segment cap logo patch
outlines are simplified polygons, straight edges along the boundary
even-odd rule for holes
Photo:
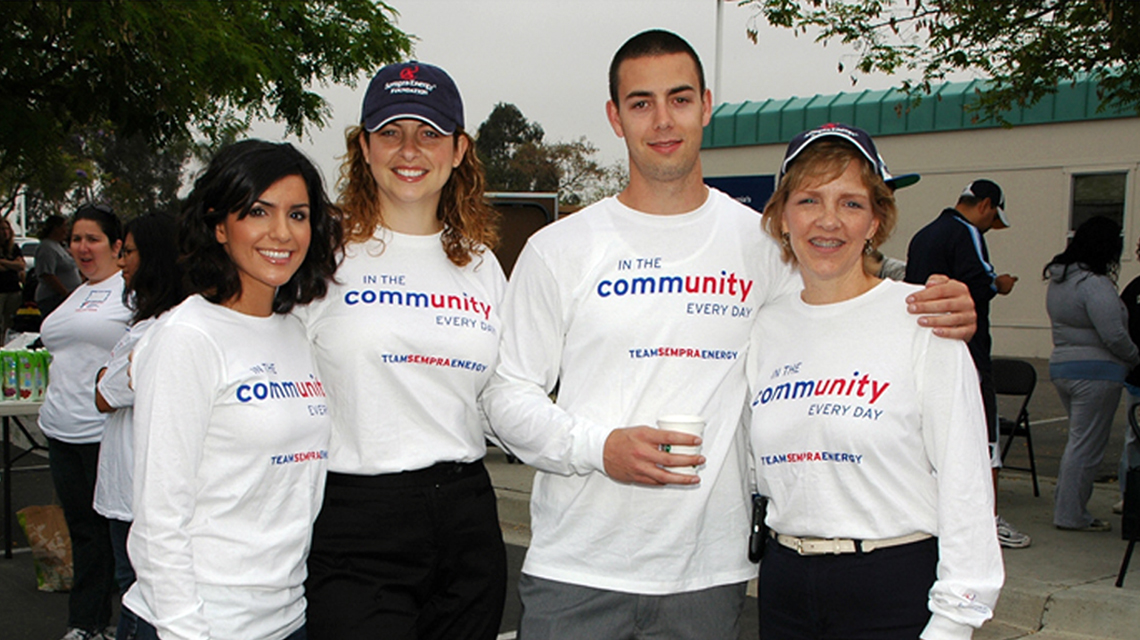
[[[411,94],[425,96],[429,95],[436,88],[436,84],[420,81],[415,79],[420,69],[419,65],[402,68],[399,73],[400,80],[388,82],[384,85],[384,89],[389,95],[398,94]]]
[[[805,139],[810,141],[822,135],[829,135],[834,132],[838,132],[853,139],[860,139],[859,134],[845,127],[833,123],[829,123],[821,126],[814,130],[805,133]]]

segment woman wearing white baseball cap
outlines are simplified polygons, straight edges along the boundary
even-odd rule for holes
[[[373,78],[364,99],[360,124],[346,132],[347,154],[341,168],[339,205],[343,208],[347,241],[344,260],[329,296],[299,312],[314,345],[330,402],[333,424],[325,505],[314,527],[307,585],[309,635],[315,639],[391,638],[492,639],[497,636],[505,595],[506,563],[493,489],[481,459],[485,456],[484,418],[477,399],[496,364],[499,332],[498,306],[506,278],[489,247],[496,242],[495,213],[483,200],[484,176],[472,139],[465,131],[462,101],[455,83],[443,69],[415,61],[385,66]]]

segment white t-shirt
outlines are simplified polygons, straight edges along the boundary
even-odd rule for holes
[[[524,249],[512,275],[503,306],[504,325],[499,367],[483,396],[492,427],[519,457],[539,468],[531,500],[532,539],[523,570],[533,576],[595,588],[642,594],[669,594],[746,581],[756,572],[746,555],[749,508],[742,413],[747,394],[743,359],[757,307],[801,286],[781,259],[778,246],[761,231],[759,214],[712,189],[705,203],[693,212],[669,216],[644,214],[608,198],[534,234]],[[702,453],[708,458],[698,486],[651,487],[617,483],[602,473],[604,441],[614,428],[653,424],[664,414],[696,414],[706,419]],[[547,397],[559,381],[557,405]]]
[[[135,415],[134,521],[127,545],[138,579],[124,597],[123,605],[157,627],[163,639],[282,639],[305,624],[304,582],[311,527],[321,507],[330,427],[325,395],[302,325],[290,314],[255,318],[193,296],[167,314],[136,346],[131,373],[136,386]]]
[[[444,254],[439,235],[412,236],[381,229],[379,238],[347,246],[346,256],[326,297],[296,311],[307,328],[329,396],[334,424],[330,447],[330,471],[367,475],[422,469],[442,461],[476,461],[485,456],[484,422],[477,399],[496,364],[500,328],[499,307],[506,281],[494,255],[488,250],[460,269]]]
[[[41,338],[52,356],[48,388],[39,415],[39,426],[47,437],[73,444],[100,443],[107,417],[95,407],[94,392],[97,372],[107,360],[111,351],[127,330],[132,313],[122,303],[123,283],[121,273],[117,273],[95,284],[83,283],[42,322]]]
[[[108,415],[99,451],[98,469],[94,500],[94,510],[105,517],[128,522],[132,520],[133,432],[132,421],[135,390],[130,385],[128,371],[132,349],[157,319],[147,318],[131,326],[111,352],[104,375],[97,384],[98,390],[108,404],[117,410]]]
[[[993,497],[983,412],[974,363],[964,342],[936,337],[905,311],[905,298],[922,287],[885,280],[868,292],[851,300],[825,305],[809,305],[793,295],[761,310],[755,329],[747,366],[753,400],[751,438],[758,490],[770,498],[766,523],[778,533],[803,537],[881,539],[921,532],[939,537],[938,578],[930,592],[931,622],[922,636],[925,640],[964,638],[991,616],[1003,581],[1002,559],[993,522]]]

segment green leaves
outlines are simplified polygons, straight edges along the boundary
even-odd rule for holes
[[[800,32],[818,32],[817,41],[826,42],[833,39],[855,46],[859,60],[853,65],[863,73],[878,71],[890,74],[916,70],[921,78],[900,83],[916,100],[932,86],[954,71],[977,70],[992,79],[988,88],[970,107],[979,119],[1006,122],[1002,114],[1015,107],[1032,105],[1063,83],[1088,75],[1101,83],[1100,109],[1110,105],[1137,109],[1140,114],[1140,2],[1129,0],[802,0],[743,0],[756,9],[748,28],[749,37],[756,42],[759,21]]]
[[[583,137],[571,142],[559,143],[543,143],[544,131],[538,123],[528,121],[514,104],[498,103],[480,127],[476,140],[476,151],[485,168],[488,191],[523,192],[557,192],[562,206],[583,205],[616,193],[622,189],[627,179],[623,165],[604,166],[595,159],[598,149]]]
[[[410,38],[393,25],[394,9],[370,0],[181,0],[127,1],[38,0],[0,3],[0,16],[7,27],[0,32],[0,182],[35,184],[38,175],[67,161],[68,137],[92,127],[109,127],[118,139],[137,139],[153,147],[191,138],[192,130],[212,138],[232,130],[233,123],[254,116],[284,121],[290,134],[302,135],[311,126],[323,126],[330,110],[314,88],[325,82],[353,83],[382,65],[399,59],[410,50]]]

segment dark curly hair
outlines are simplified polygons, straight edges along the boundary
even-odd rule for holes
[[[176,221],[171,215],[160,213],[149,213],[130,220],[124,227],[124,251],[126,236],[132,236],[139,258],[139,265],[124,289],[123,294],[124,305],[133,310],[132,324],[158,316],[178,304],[184,299],[182,271],[178,262],[178,246]]]
[[[1118,273],[1123,246],[1122,229],[1119,224],[1108,218],[1101,216],[1094,216],[1080,225],[1066,249],[1054,257],[1043,269],[1043,278],[1048,279],[1052,265],[1061,265],[1065,267],[1061,280],[1063,281],[1069,274],[1069,266],[1077,264],[1098,275],[1105,275],[1115,280]]]
[[[219,304],[241,296],[241,283],[238,270],[216,237],[215,229],[230,213],[236,213],[239,219],[246,217],[259,196],[275,183],[288,176],[299,176],[306,184],[310,205],[311,243],[302,264],[288,282],[277,289],[273,304],[274,313],[287,313],[297,304],[305,304],[325,295],[329,281],[335,273],[343,241],[338,209],[327,198],[319,171],[305,155],[288,143],[274,143],[252,139],[227,145],[217,152],[194,186],[185,203],[178,221],[180,258],[187,294],[201,294],[209,301]]]

